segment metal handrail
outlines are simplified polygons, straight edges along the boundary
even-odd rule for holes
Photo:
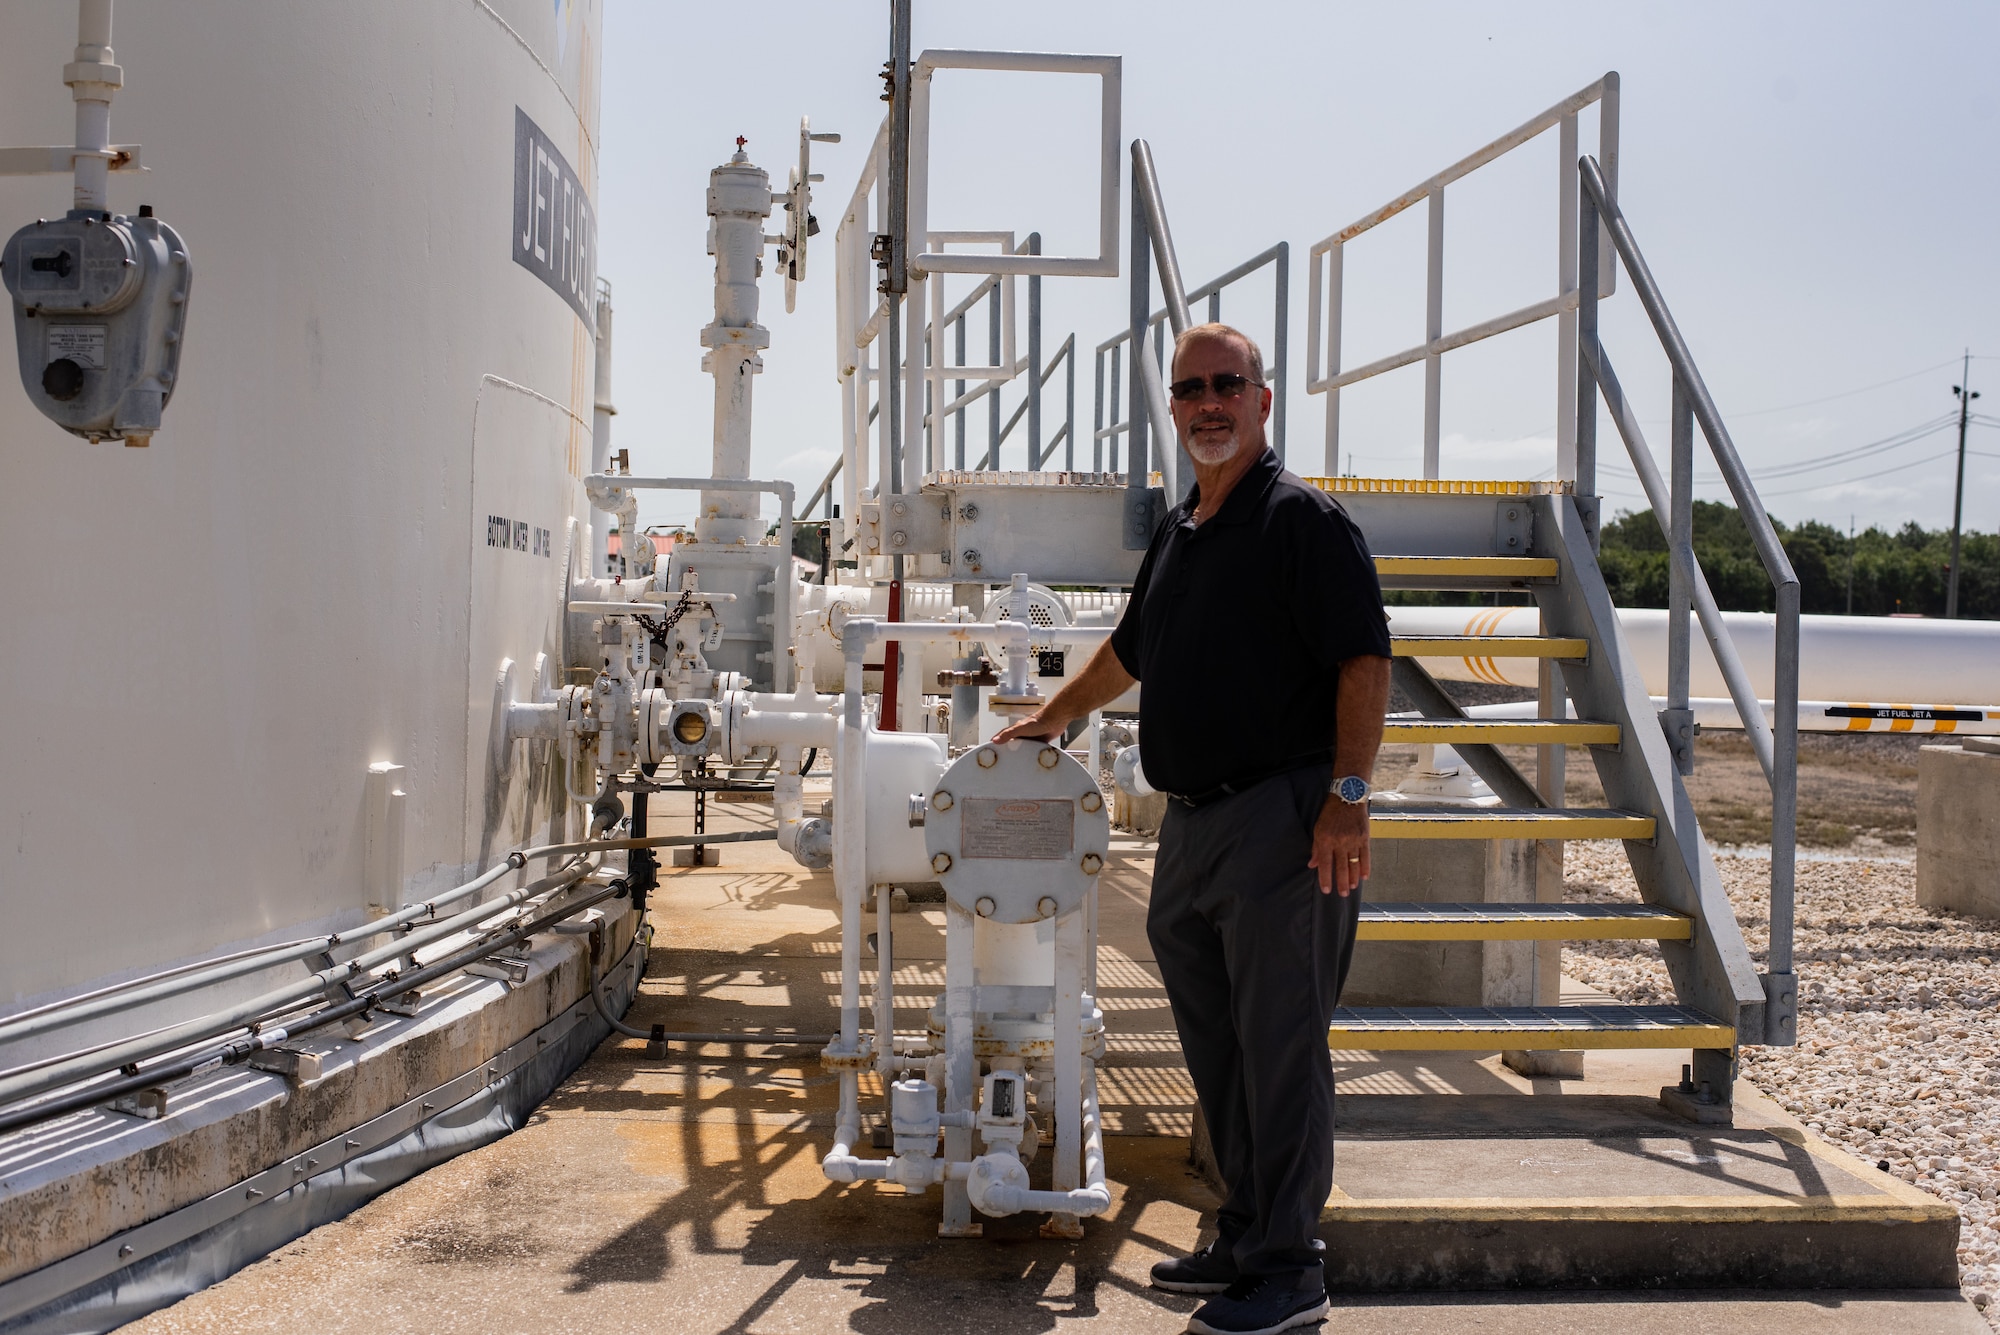
[[[1262,369],[1274,392],[1271,444],[1281,460],[1286,457],[1289,344],[1289,242],[1280,241],[1185,294],[1190,309],[1205,299],[1209,302],[1208,321],[1220,321],[1219,297],[1226,288],[1271,264],[1274,268],[1275,290],[1271,358]],[[1128,431],[1130,423],[1116,416],[1121,356],[1131,337],[1130,330],[1122,330],[1095,347],[1097,391],[1093,440],[1105,440]],[[1167,320],[1167,310],[1163,306],[1151,314],[1148,328],[1155,328]],[[1110,392],[1108,401],[1105,394],[1107,361],[1110,373]],[[1113,419],[1106,424],[1104,408],[1109,402]]]
[[[1615,274],[1608,255],[1601,264],[1579,265],[1577,236],[1569,230],[1575,215],[1570,164],[1577,154],[1577,113],[1595,102],[1599,107],[1599,143],[1614,190],[1617,176],[1620,81],[1614,70],[1362,217],[1316,242],[1308,251],[1307,393],[1326,395],[1325,472],[1338,472],[1340,390],[1345,386],[1421,361],[1425,364],[1424,477],[1439,477],[1441,428],[1441,362],[1442,354],[1552,316],[1559,319],[1558,453],[1560,474],[1574,430],[1567,377],[1573,364],[1571,327],[1579,301],[1579,273],[1596,273],[1595,296],[1611,295]],[[1444,196],[1446,187],[1553,128],[1559,129],[1560,190],[1557,293],[1520,309],[1447,333],[1443,323]],[[1352,370],[1341,370],[1343,266],[1345,244],[1421,201],[1428,202],[1428,234],[1424,342]]]
[[[1697,603],[1712,643],[1720,626],[1699,571],[1692,544],[1693,426],[1698,423],[1774,587],[1776,612],[1771,750],[1766,772],[1772,792],[1771,881],[1767,993],[1774,1001],[1795,999],[1793,934],[1797,819],[1797,757],[1800,585],[1793,567],[1599,164],[1589,155],[1579,158],[1579,267],[1587,272],[1596,267],[1600,222],[1628,276],[1670,363],[1673,376],[1672,485],[1664,485],[1633,424],[1598,338],[1597,287],[1585,284],[1579,312],[1577,375],[1578,492],[1594,490],[1596,399],[1603,392],[1659,517],[1662,496],[1668,504],[1666,523],[1670,552],[1668,722],[1684,726],[1688,708],[1688,617]],[[1762,714],[1733,650],[1717,656],[1746,729],[1756,742]],[[1795,1005],[1776,1006],[1766,1041],[1792,1042]],[[1676,752],[1688,757],[1685,731]]]

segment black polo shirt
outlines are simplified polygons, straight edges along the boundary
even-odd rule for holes
[[[1125,670],[1141,681],[1141,739],[1144,772],[1154,788],[1192,796],[1331,758],[1335,735],[1339,664],[1352,657],[1391,654],[1378,577],[1361,533],[1337,501],[1285,469],[1268,447],[1228,495],[1219,512],[1197,528],[1198,487],[1162,522],[1139,569],[1128,606],[1109,642]]]

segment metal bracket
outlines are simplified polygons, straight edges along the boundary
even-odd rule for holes
[[[1601,497],[1577,495],[1572,498],[1582,521],[1593,552],[1598,551],[1600,540]]]
[[[95,150],[80,150],[73,146],[0,148],[0,177],[72,174],[77,156],[97,156]],[[102,153],[108,158],[108,171],[148,171],[140,163],[141,147],[137,145],[114,145]]]
[[[1795,1046],[1797,1037],[1797,975],[1792,973],[1763,973],[1759,975],[1766,997],[1763,1044],[1770,1046]]]
[[[1684,777],[1692,774],[1694,767],[1694,742],[1696,727],[1691,707],[1661,709],[1656,713],[1673,756],[1677,772]]]
[[[1123,546],[1126,551],[1143,551],[1149,547],[1154,533],[1167,510],[1164,488],[1128,488],[1124,496],[1123,511]]]
[[[1526,556],[1532,549],[1533,525],[1532,511],[1525,499],[1497,502],[1495,514],[1494,550],[1497,555],[1510,556]]]
[[[469,975],[498,979],[516,986],[526,981],[532,963],[527,956],[495,953],[465,966],[463,972]]]
[[[950,546],[950,510],[934,496],[906,493],[863,504],[859,508],[858,554],[870,556],[935,556]]]

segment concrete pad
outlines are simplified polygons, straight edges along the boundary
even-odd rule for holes
[[[1036,1215],[986,1221],[982,1240],[939,1240],[939,1199],[821,1177],[838,1087],[808,1047],[697,1048],[648,1059],[644,1041],[612,1038],[513,1136],[436,1169],[220,1284],[131,1328],[142,1332],[295,1330],[342,1332],[548,1330],[1039,1332],[1087,1321],[1107,1332],[1179,1330],[1199,1300],[1150,1290],[1149,1265],[1200,1244],[1218,1201],[1186,1156],[1194,1101],[1143,929],[1151,850],[1121,839],[1102,878],[1100,987],[1111,1047],[1101,1077],[1114,1208],[1076,1243],[1040,1238]],[[1774,1107],[1739,1093],[1752,1115],[1721,1131],[1680,1124],[1658,1107],[1657,1088],[1679,1077],[1680,1054],[1592,1053],[1589,1079],[1528,1078],[1504,1067],[1497,1053],[1334,1053],[1342,1078],[1336,1191],[1324,1218],[1339,1276],[1386,1255],[1407,1274],[1413,1244],[1440,1258],[1433,1291],[1483,1273],[1492,1287],[1555,1282],[1594,1287],[1594,1294],[1340,1295],[1334,1320],[1350,1331],[1662,1331],[1694,1320],[1742,1331],[1974,1331],[1984,1325],[1953,1289],[1941,1294],[1613,1293],[1615,1266],[1594,1274],[1524,1263],[1521,1237],[1578,1251],[1593,1234],[1617,1238],[1624,1254],[1703,1254],[1703,1237],[1728,1231],[1703,1211],[1734,1210],[1754,1228],[1722,1250],[1757,1257],[1771,1224],[1804,1221],[1832,1252],[1851,1200],[1884,1218],[1904,1210],[1930,1245],[1950,1210],[1813,1140]],[[684,1030],[829,1030],[837,1014],[839,943],[831,878],[802,873],[770,845],[726,845],[724,866],[666,871],[654,902],[655,952],[628,1022]],[[894,918],[899,1029],[917,1029],[942,983],[942,912],[920,904]],[[769,811],[738,803],[710,814],[710,829],[753,828]],[[1782,1273],[1727,1275],[1732,1283],[1776,1283]],[[1885,1282],[1842,1271],[1850,1287]]]

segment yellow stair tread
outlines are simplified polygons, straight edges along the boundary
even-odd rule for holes
[[[1390,719],[1385,722],[1384,742],[1423,744],[1617,745],[1621,739],[1619,724],[1598,722],[1538,719]]]
[[[1588,642],[1580,638],[1529,636],[1486,636],[1470,635],[1405,637],[1392,635],[1392,654],[1397,657],[1460,657],[1471,658],[1526,657],[1561,659],[1584,659],[1588,652]]]
[[[1357,940],[1422,941],[1459,940],[1691,940],[1693,920],[1682,914],[1648,905],[1382,902],[1362,905]]]
[[[1711,1049],[1732,1047],[1735,1037],[1733,1028],[1700,1011],[1682,1006],[1601,1005],[1542,1007],[1344,1007],[1337,1010],[1328,1034],[1331,1049],[1384,1051],[1534,1049]]]
[[[1378,575],[1421,577],[1453,577],[1551,579],[1559,577],[1559,564],[1556,558],[1507,556],[1443,557],[1409,556],[1376,556],[1375,561]]]
[[[1608,839],[1649,840],[1655,837],[1656,821],[1651,817],[1612,808],[1562,808],[1534,809],[1417,803],[1372,805],[1370,816],[1371,837],[1378,839]]]

